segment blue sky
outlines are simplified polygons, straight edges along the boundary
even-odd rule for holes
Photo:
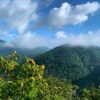
[[[100,46],[100,20],[99,22],[100,16],[100,0],[0,0],[0,39],[2,39],[6,41],[6,46],[15,46],[21,48],[33,48],[41,46],[55,47],[66,43],[67,44],[75,45],[92,46],[90,45]]]

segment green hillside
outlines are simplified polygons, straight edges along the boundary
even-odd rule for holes
[[[100,62],[100,48],[98,47],[88,47],[74,46],[62,45],[64,46],[57,47],[50,51],[43,54],[39,56],[35,59],[38,64],[45,64],[47,68],[46,69],[46,75],[51,75],[66,79],[66,80],[71,81],[75,81],[83,78],[88,76],[90,74],[94,73],[95,70],[98,65],[99,68]],[[91,82],[92,84],[92,79]],[[97,75],[99,75],[98,73]]]
[[[78,80],[75,80],[73,83],[78,85],[82,87],[80,88],[82,88],[93,85],[98,86],[100,85],[100,65],[98,66],[96,66],[93,71],[86,76]]]

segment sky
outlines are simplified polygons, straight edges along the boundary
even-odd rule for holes
[[[100,46],[100,0],[0,0],[0,39],[5,40],[6,42],[5,46],[7,46],[19,48],[28,48],[30,49],[42,46],[53,48],[60,45],[65,44],[75,45],[90,46]]]

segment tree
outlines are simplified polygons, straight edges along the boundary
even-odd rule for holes
[[[5,100],[60,100],[64,99],[68,100],[72,100],[72,99],[75,95],[76,89],[73,85],[57,78],[51,77],[44,78],[44,74],[45,66],[43,65],[37,65],[33,59],[25,57],[23,60],[18,57],[15,50],[12,54],[6,57],[0,57],[0,99]]]

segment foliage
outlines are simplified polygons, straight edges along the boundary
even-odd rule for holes
[[[3,100],[65,100],[70,100],[74,99],[73,97],[75,96],[77,87],[72,85],[72,84],[66,82],[57,78],[51,77],[44,78],[44,73],[45,67],[44,65],[40,65],[40,66],[36,64],[34,60],[30,58],[24,58],[22,62],[19,57],[19,55],[18,57],[15,50],[12,54],[6,57],[0,57],[0,99]]]
[[[67,100],[65,99],[70,100],[74,100],[74,99],[76,96],[76,91],[78,90],[78,86],[74,85],[73,85],[70,83],[69,83],[66,81],[62,79],[59,79],[55,77],[49,76],[47,79],[47,81],[49,85],[49,87],[48,87],[50,91],[49,91],[53,98],[58,97],[59,97],[63,98],[60,100],[65,100],[63,99]],[[58,100],[57,98],[55,99]]]
[[[100,100],[100,87],[90,86],[92,87],[85,88],[83,89],[79,100]]]

